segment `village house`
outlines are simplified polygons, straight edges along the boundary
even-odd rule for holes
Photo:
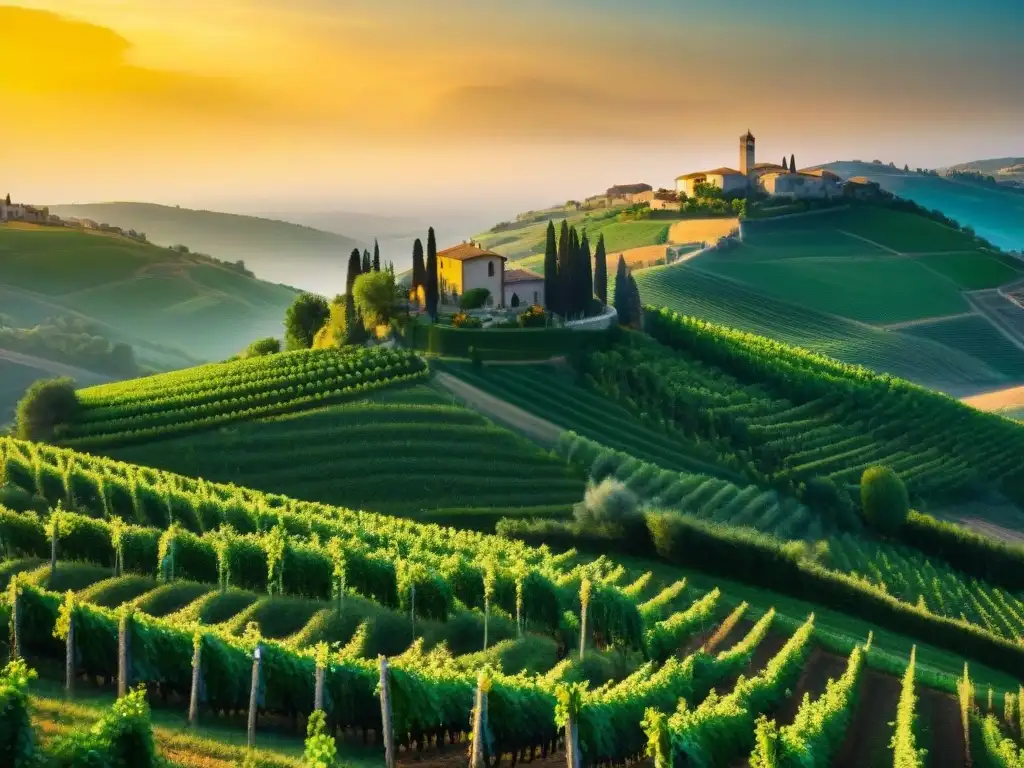
[[[622,203],[631,204],[637,202],[637,196],[653,191],[651,185],[643,183],[634,183],[636,184],[614,185],[606,190],[605,197],[611,204]]]
[[[438,281],[443,303],[457,304],[461,296],[471,289],[486,288],[490,295],[486,306],[504,305],[505,257],[484,248],[476,243],[469,241],[437,253]]]
[[[513,309],[532,305],[545,306],[544,279],[542,275],[527,269],[511,269],[504,272],[504,305]]]
[[[0,222],[16,221],[30,223],[46,224],[51,222],[51,218],[48,208],[15,203],[7,204],[5,200],[0,200]],[[57,217],[51,217],[56,218],[56,224],[60,221]]]
[[[756,163],[756,139],[749,130],[739,138],[739,169],[724,167],[681,175],[676,180],[677,192],[691,198],[696,196],[696,189],[698,184],[709,184],[719,188],[726,195],[742,196],[755,191],[771,196],[780,196],[804,199],[839,197],[842,193],[840,179],[836,174],[820,169],[799,171],[773,163]]]

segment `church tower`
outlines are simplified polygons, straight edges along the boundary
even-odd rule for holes
[[[754,170],[755,162],[755,138],[749,130],[740,137],[740,159],[739,170],[742,175],[747,176]]]

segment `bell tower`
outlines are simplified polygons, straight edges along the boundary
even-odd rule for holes
[[[755,138],[749,130],[740,137],[740,155],[739,170],[742,175],[747,176],[754,170],[755,162]]]

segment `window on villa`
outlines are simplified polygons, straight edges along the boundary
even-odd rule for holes
[[[495,273],[494,267],[494,263],[489,261],[488,266],[488,275],[489,277],[493,277]]]

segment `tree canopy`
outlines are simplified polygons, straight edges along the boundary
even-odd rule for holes
[[[285,323],[285,332],[286,344],[289,349],[306,349],[311,348],[315,335],[327,321],[330,315],[328,302],[323,297],[308,293],[301,293],[286,312]]]
[[[892,469],[882,466],[873,466],[864,471],[861,481],[861,501],[863,514],[869,525],[878,532],[889,535],[895,535],[906,520],[909,513],[909,503],[907,491],[903,482]]]
[[[462,295],[459,305],[461,309],[466,310],[478,309],[484,307],[491,294],[487,288],[480,287],[468,290]]]
[[[358,276],[353,287],[353,294],[355,306],[363,321],[364,327],[368,330],[387,323],[392,316],[396,302],[396,292],[394,280],[388,272],[370,271],[372,272]]]
[[[54,437],[60,425],[67,424],[73,419],[79,407],[79,403],[73,381],[68,378],[38,380],[29,387],[16,408],[16,426],[15,430],[17,437],[27,440],[48,440]]]

